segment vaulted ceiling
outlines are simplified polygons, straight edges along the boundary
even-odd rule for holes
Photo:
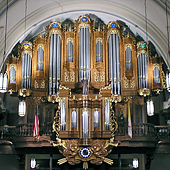
[[[125,22],[130,28],[134,34],[138,34],[143,37],[144,40],[146,40],[146,29],[148,35],[148,39],[154,44],[158,53],[164,60],[168,67],[170,66],[170,57],[168,57],[168,39],[167,22],[169,25],[170,21],[169,17],[170,11],[170,0],[146,0],[146,12],[145,9],[145,0],[79,0],[8,0],[7,25],[6,53],[5,57],[7,57],[10,53],[13,48],[18,42],[22,42],[27,35],[35,36],[36,34],[45,30],[45,26],[49,24],[50,21],[56,20],[61,22],[68,18],[74,21],[81,15],[90,13],[95,15],[102,19],[106,24],[110,21],[120,20]],[[5,44],[5,33],[6,9],[7,0],[0,0],[0,62],[2,67],[3,61],[3,56]],[[167,11],[166,7],[165,2],[167,3]],[[147,29],[146,28],[146,20],[147,22]]]

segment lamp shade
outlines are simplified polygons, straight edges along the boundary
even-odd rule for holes
[[[154,104],[152,100],[148,100],[147,103],[147,112],[148,116],[153,116],[154,114]]]
[[[5,93],[7,90],[7,73],[2,74],[4,73],[0,73],[0,93]]]
[[[170,92],[170,73],[168,71],[166,74],[166,79],[167,91]]]
[[[133,158],[133,168],[138,168],[138,159],[137,158]]]
[[[22,117],[25,116],[26,112],[26,105],[25,101],[21,101],[19,102],[18,115]]]
[[[35,158],[31,158],[31,167],[33,170],[36,166],[36,162]]]

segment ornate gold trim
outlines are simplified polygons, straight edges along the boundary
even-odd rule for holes
[[[146,88],[143,88],[138,90],[139,95],[144,96],[145,97],[150,95],[150,90]]]
[[[20,89],[19,92],[19,96],[24,96],[22,97],[30,96],[30,95],[32,91],[29,89]]]

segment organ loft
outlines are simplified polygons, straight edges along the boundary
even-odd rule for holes
[[[100,20],[97,22],[91,19],[87,14],[76,19],[74,22],[68,19],[62,23],[58,22],[52,22],[47,26],[44,34],[40,34],[30,41],[25,41],[18,47],[18,56],[12,55],[8,60],[7,66],[8,80],[8,90],[11,95],[17,94],[21,101],[26,103],[26,114],[24,121],[28,123],[34,123],[34,114],[38,114],[40,123],[47,122],[53,122],[53,130],[55,134],[55,139],[50,141],[54,147],[58,147],[59,151],[63,154],[64,158],[58,161],[61,164],[67,162],[72,165],[82,162],[85,169],[88,167],[88,162],[98,165],[104,162],[110,164],[114,163],[105,157],[111,152],[114,147],[119,147],[121,141],[117,139],[117,132],[119,129],[118,122],[127,123],[128,119],[134,123],[147,123],[146,104],[146,100],[153,92],[158,94],[166,87],[165,77],[160,60],[156,55],[152,56],[148,49],[148,44],[143,41],[136,41],[134,37],[128,32],[124,31],[120,21],[110,21],[107,25]],[[129,134],[126,140],[131,138],[130,129],[127,127]]]

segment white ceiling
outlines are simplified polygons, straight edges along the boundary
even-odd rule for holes
[[[6,51],[8,55],[17,42],[22,40],[27,33],[34,32],[41,26],[45,28],[43,24],[44,22],[48,23],[52,20],[62,21],[67,18],[77,19],[81,15],[91,13],[96,15],[100,18],[107,24],[111,20],[121,20],[125,22],[130,28],[134,33],[138,32],[145,40],[146,36],[145,4],[145,0],[80,0],[27,0],[27,6],[26,32],[25,34],[25,4],[26,0],[8,0],[9,4],[7,19],[8,19],[7,30],[7,46]],[[148,30],[148,34],[149,38],[155,46],[160,55],[163,57],[167,65],[169,66],[170,60],[167,56],[168,50],[167,23],[166,21],[165,0],[146,0],[147,5],[146,12],[147,10]],[[6,0],[0,0],[0,34],[1,32],[0,41],[0,62],[1,64],[4,48],[4,34],[1,33],[4,32],[6,12]],[[170,24],[169,13],[169,7],[168,10],[168,21]],[[168,6],[170,6],[170,0],[167,1]]]

